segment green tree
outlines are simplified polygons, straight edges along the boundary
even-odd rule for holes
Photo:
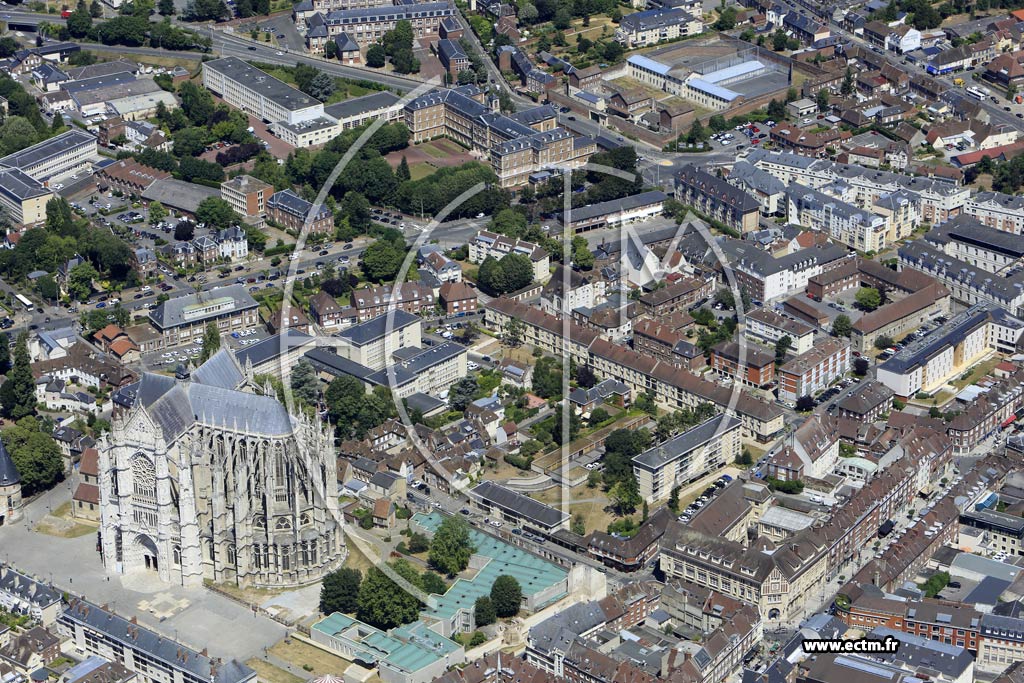
[[[149,223],[153,225],[157,224],[164,220],[167,216],[167,212],[163,205],[158,201],[154,201],[149,206]]]
[[[292,371],[291,376],[291,389],[295,398],[299,401],[307,405],[315,405],[319,394],[319,380],[316,371],[310,363],[306,360],[302,358],[296,365]]]
[[[470,539],[468,523],[462,517],[454,516],[445,518],[435,532],[431,541],[428,558],[431,565],[449,576],[453,576],[465,569],[475,548]]]
[[[792,347],[792,339],[787,334],[778,339],[775,345],[775,353],[776,363],[781,363],[785,358],[787,353]]]
[[[176,12],[173,0],[158,0],[158,10],[160,15],[167,17],[172,16]]]
[[[366,65],[371,68],[380,68],[384,66],[386,62],[386,53],[384,47],[378,43],[375,43],[368,48],[366,55]]]
[[[463,377],[452,385],[449,391],[449,405],[453,411],[464,412],[479,388],[479,385],[475,377],[470,376],[468,377]]]
[[[886,335],[880,335],[875,338],[874,344],[875,348],[882,350],[882,349],[886,349],[892,346],[894,342],[892,338]]]
[[[208,197],[200,202],[196,211],[196,217],[197,221],[205,223],[208,228],[215,229],[223,229],[228,227],[237,221],[237,216],[229,203],[219,197]]]
[[[93,22],[92,17],[84,3],[79,3],[78,8],[69,15],[66,20],[66,27],[70,36],[74,38],[81,38],[87,36],[92,28]]]
[[[39,133],[33,124],[24,116],[11,113],[0,125],[0,149],[5,155],[17,152],[36,143],[39,138]]]
[[[371,567],[361,583],[357,603],[357,616],[359,620],[383,630],[387,630],[417,620],[422,604],[416,597],[394,582],[377,567]]]
[[[191,241],[194,237],[196,224],[186,220],[180,220],[175,226],[173,234],[176,241]]]
[[[855,88],[853,76],[851,68],[847,66],[841,86],[840,91],[843,96],[848,96],[853,94]]]
[[[878,308],[881,304],[881,295],[877,289],[870,287],[861,287],[856,294],[855,299],[857,304],[861,309],[869,312]]]
[[[736,24],[737,13],[735,8],[730,6],[719,12],[719,17],[712,26],[715,30],[722,31],[727,31],[733,29]]]
[[[362,574],[358,569],[343,567],[326,575],[322,583],[319,608],[321,613],[327,615],[337,612],[346,613],[353,613],[357,610]]]
[[[211,321],[207,325],[204,331],[202,348],[199,359],[200,363],[204,362],[219,350],[221,343],[221,337],[218,329],[216,323]]]
[[[524,327],[523,322],[516,318],[511,318],[506,326],[501,338],[502,344],[510,348],[516,348],[521,345],[523,341]]]
[[[595,262],[595,258],[589,247],[587,240],[581,236],[575,236],[572,240],[572,262],[575,267],[581,270],[587,271],[593,269]]]
[[[520,584],[514,577],[507,575],[502,575],[497,578],[492,586],[490,593],[496,616],[500,618],[508,618],[516,616],[521,608],[522,598],[522,590]]]
[[[411,172],[405,155],[403,154],[399,165],[395,173],[396,179],[400,182],[405,182],[411,180]]]
[[[822,88],[817,92],[816,99],[816,103],[820,113],[827,113],[830,109],[830,99],[828,90],[826,88]]]
[[[853,368],[855,374],[860,377],[864,377],[867,373],[870,366],[869,361],[862,356],[854,359]]]
[[[343,197],[340,205],[340,209],[343,216],[347,218],[351,228],[361,233],[365,233],[371,227],[372,221],[371,207],[367,198],[361,193],[354,191],[348,191]]]
[[[572,520],[571,527],[571,531],[576,534],[582,536],[586,535],[586,527],[585,520],[581,514],[577,513]]]
[[[0,373],[6,374],[11,369],[10,341],[9,335],[5,332],[0,332]]]
[[[66,287],[71,298],[80,301],[85,301],[91,293],[93,288],[92,283],[99,278],[99,274],[90,263],[86,262],[74,266],[68,273],[67,282]]]
[[[41,424],[35,417],[27,415],[19,419],[16,424],[4,431],[4,443],[20,475],[23,495],[29,496],[49,488],[63,479],[64,471],[63,459],[58,446],[49,433],[44,432]],[[0,391],[11,381],[10,375]]]
[[[362,270],[367,279],[372,282],[381,282],[393,280],[400,269],[406,251],[396,243],[389,240],[379,239],[367,247],[362,256],[361,263]]]
[[[490,596],[485,595],[477,598],[474,604],[474,619],[477,628],[489,625],[495,622],[497,617],[493,603]]]
[[[679,513],[679,496],[681,487],[677,485],[671,489],[667,504],[670,510],[674,513]]]
[[[839,314],[833,321],[831,335],[837,337],[849,337],[852,331],[852,324],[849,317],[844,314]]]
[[[17,420],[35,414],[35,385],[31,370],[27,332],[23,332],[17,337],[12,367],[7,373],[5,382],[0,387],[0,405],[5,416]]]
[[[609,496],[614,502],[616,507],[620,514],[628,514],[634,512],[637,506],[641,504],[642,500],[639,491],[638,483],[634,474],[631,472],[615,484],[609,492]]]
[[[441,576],[434,572],[427,570],[422,573],[419,578],[419,586],[425,593],[430,594],[444,595],[448,588],[448,586]]]
[[[709,119],[709,126],[713,132],[723,132],[729,130],[731,127],[723,115],[719,114],[716,114]]]

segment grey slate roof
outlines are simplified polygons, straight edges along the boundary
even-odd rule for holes
[[[140,650],[170,668],[187,672],[203,681],[222,683],[242,683],[256,680],[256,671],[234,660],[219,664],[214,660],[179,643],[84,600],[76,599],[65,609],[62,621],[81,624],[88,630],[95,630],[114,640],[119,641],[129,648]]]
[[[11,457],[1,439],[0,442],[0,486],[10,486],[20,482],[20,475]]]
[[[64,154],[83,145],[96,144],[96,137],[88,132],[76,128],[72,128],[64,133],[4,157],[0,159],[0,166],[12,168],[24,169],[35,165],[47,159]]]
[[[168,300],[162,303],[150,313],[150,319],[158,329],[163,330],[186,323],[193,323],[211,318],[223,314],[227,309],[189,317],[190,310],[197,305],[197,298],[195,294],[191,294]],[[257,303],[250,294],[244,285],[231,285],[204,292],[204,300],[200,304],[207,304],[216,299],[232,299],[234,303],[230,310],[236,312],[258,307]]]
[[[245,378],[239,365],[231,351],[226,348],[222,348],[192,373],[191,378],[193,382],[228,389],[236,389],[244,383]]]
[[[237,57],[223,57],[223,58],[203,63],[203,69],[211,69],[234,81],[244,84],[256,90],[263,96],[271,100],[290,111],[296,111],[312,107],[319,104],[318,100],[252,66]]]
[[[274,335],[249,346],[241,348],[234,352],[240,366],[244,366],[247,361],[251,362],[254,367],[280,355],[292,349],[310,344],[315,338],[298,330],[289,329],[283,334]]]
[[[568,514],[556,509],[490,481],[483,481],[471,490],[474,496],[486,502],[514,512],[545,527],[553,527],[568,518]]]
[[[383,338],[389,329],[399,330],[405,327],[419,322],[419,317],[400,309],[396,309],[387,313],[351,327],[339,333],[339,337],[346,339],[354,345],[361,346]]]
[[[338,119],[344,119],[364,113],[388,108],[395,105],[400,101],[400,97],[389,91],[384,91],[366,95],[361,97],[347,99],[324,107],[325,115]]]
[[[19,169],[9,168],[0,168],[0,192],[20,204],[24,200],[49,194],[49,190]]]
[[[717,435],[725,431],[742,425],[742,421],[730,415],[720,414],[682,433],[677,436],[634,457],[632,462],[644,469],[651,470],[656,470],[671,461],[707,443]]]
[[[585,206],[571,210],[570,217],[573,222],[577,222],[611,214],[621,210],[627,210],[664,201],[668,196],[662,191],[655,190],[640,193],[617,200],[605,202]]]

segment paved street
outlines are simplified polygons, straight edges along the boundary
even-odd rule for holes
[[[213,656],[243,660],[262,654],[263,647],[272,645],[286,634],[285,627],[226,598],[202,588],[190,589],[164,584],[153,576],[141,575],[108,578],[104,572],[96,547],[96,537],[92,534],[72,539],[57,538],[28,530],[47,513],[70,499],[70,487],[66,482],[26,506],[26,519],[14,525],[0,527],[0,540],[4,561],[23,571],[42,579],[52,580],[55,586],[72,594],[83,595],[92,602],[107,606],[126,617],[136,616],[139,622],[198,650],[207,648]]]

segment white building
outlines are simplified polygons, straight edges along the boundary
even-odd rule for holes
[[[885,248],[889,229],[885,218],[861,209],[823,192],[797,184],[789,186],[787,194],[788,218],[789,222],[826,233],[834,240],[862,252],[879,252]]]
[[[67,175],[79,170],[85,170],[98,158],[97,137],[76,127],[58,135],[0,159],[0,168],[6,167],[19,170],[33,179],[46,184],[50,179]]]
[[[489,256],[499,260],[507,254],[512,253],[520,254],[529,258],[533,266],[534,276],[534,281],[541,282],[546,282],[550,276],[550,258],[546,250],[533,243],[521,240],[509,238],[501,234],[488,231],[480,231],[468,244],[468,259],[471,263],[480,264]]]
[[[814,341],[814,329],[805,323],[779,314],[769,309],[758,309],[745,314],[744,325],[744,332],[747,338],[773,345],[785,336],[791,340],[791,352],[797,355],[805,353],[812,348]]]
[[[877,368],[877,379],[891,389],[898,397],[905,399],[921,392],[931,392],[941,387],[948,380],[960,374],[993,351],[992,343],[999,337],[990,334],[991,315],[990,306],[977,305],[952,318],[944,325],[925,337],[914,341]]]
[[[322,103],[300,91],[235,57],[226,57],[203,63],[202,73],[204,86],[221,96],[228,104],[268,122],[284,122],[288,124],[297,124],[324,116],[324,108]]]

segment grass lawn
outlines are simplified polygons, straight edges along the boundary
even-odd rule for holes
[[[46,516],[34,527],[34,531],[59,538],[77,538],[96,533],[97,528],[96,524],[87,524],[76,521],[70,516],[70,503],[66,503],[50,514]]]
[[[447,158],[451,153],[451,152],[443,148],[440,143],[444,141],[439,140],[421,144],[416,147],[430,157],[441,159]]]
[[[349,666],[349,662],[342,658],[305,642],[292,638],[285,640],[281,640],[270,648],[269,652],[298,667],[307,665],[313,669],[309,672],[314,676],[320,676],[328,674],[337,675]]]
[[[415,181],[426,177],[434,173],[437,169],[435,166],[428,162],[415,162],[409,166],[411,179]],[[430,156],[433,156],[432,151]]]
[[[357,569],[364,573],[376,564],[365,556],[355,543],[347,543],[348,554],[343,566]]]
[[[970,371],[969,375],[964,379],[958,378],[949,383],[958,389],[962,389],[975,383],[988,374],[1000,362],[1000,358],[996,357],[981,362],[975,365]]]
[[[531,497],[568,513],[574,517],[577,513],[583,516],[587,532],[598,530],[604,531],[616,517],[603,509],[609,505],[609,500],[600,487],[587,488],[584,484],[571,489],[565,507],[562,503],[563,492],[560,486],[531,494]],[[639,513],[635,517],[639,521]]]
[[[253,657],[244,663],[257,672],[259,681],[267,683],[303,683],[303,680],[297,676],[261,659]]]

